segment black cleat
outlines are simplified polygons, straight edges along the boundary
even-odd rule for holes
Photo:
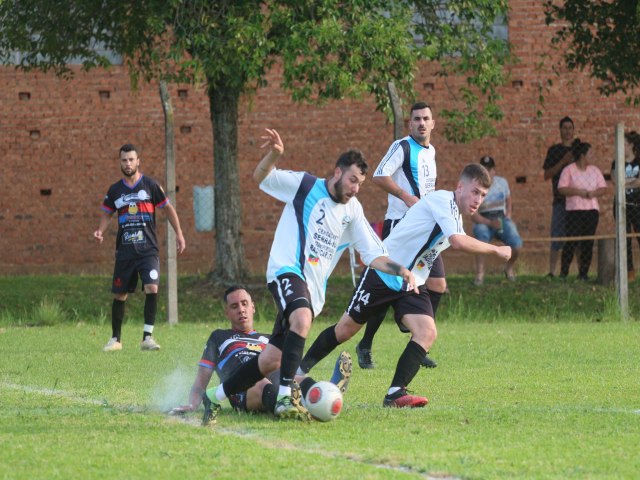
[[[356,351],[360,368],[365,369],[374,369],[374,363],[372,359],[372,350],[368,349],[360,348],[359,342],[356,346]]]
[[[422,360],[420,365],[426,368],[435,368],[437,367],[437,363],[433,360],[429,358],[428,354],[425,354],[425,356]]]

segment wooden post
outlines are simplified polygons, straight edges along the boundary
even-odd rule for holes
[[[629,316],[628,305],[628,285],[626,255],[627,250],[626,233],[626,208],[625,185],[625,168],[624,145],[624,124],[618,123],[615,131],[616,147],[615,171],[616,177],[616,245],[616,287],[618,294],[621,317],[623,321],[628,321]]]
[[[174,131],[174,117],[169,92],[165,81],[160,81],[160,93],[165,119],[165,159],[166,181],[166,193],[174,207],[176,207],[175,162]],[[167,261],[166,265],[167,277],[167,320],[170,325],[178,324],[177,285],[177,269],[176,236],[175,232],[167,220],[167,250],[166,255]]]
[[[599,284],[608,285],[613,283],[616,279],[616,240],[612,237],[607,239],[600,239],[597,241],[598,251],[598,275],[597,280]]]
[[[392,109],[394,121],[394,140],[400,139],[403,135],[404,127],[404,122],[402,110],[401,102],[394,83],[392,82],[388,82],[388,91]]]

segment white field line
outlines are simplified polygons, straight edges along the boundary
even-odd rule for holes
[[[266,439],[253,432],[240,432],[232,429],[217,427],[212,427],[217,434],[222,434],[244,439],[248,438],[266,448],[279,450],[283,449],[302,453],[322,456],[328,458],[352,462],[358,464],[415,476],[429,480],[459,480],[458,477],[441,474],[434,476],[421,472],[410,467],[370,462],[365,460],[354,454],[344,452],[338,453],[304,448],[280,440]],[[52,388],[44,388],[12,383],[0,382],[0,388],[25,392],[31,394],[46,396],[56,396],[80,404],[95,406],[102,406],[130,411],[148,411],[153,409],[134,408],[130,406],[113,404],[109,403],[105,400],[100,400],[80,397],[76,393]],[[168,421],[178,421],[188,425],[200,427],[200,421],[193,417],[184,418],[167,416]]]

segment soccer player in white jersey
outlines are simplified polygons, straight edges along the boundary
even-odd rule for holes
[[[410,208],[421,198],[435,190],[437,174],[435,149],[429,140],[435,124],[431,107],[423,102],[417,102],[411,107],[409,125],[410,135],[393,142],[373,174],[373,182],[388,193],[388,206],[382,230],[382,239],[385,239]],[[380,310],[376,316],[368,319],[363,336],[356,346],[359,366],[367,369],[374,368],[372,349],[373,339],[386,315],[386,310]],[[438,257],[433,267],[427,283],[433,309],[434,318],[442,295],[446,289],[445,271],[442,257]],[[425,355],[422,365],[429,368],[437,367],[436,363]]]
[[[352,149],[340,155],[330,179],[321,179],[304,172],[287,171],[274,168],[285,147],[277,131],[268,129],[262,147],[270,146],[270,150],[257,165],[253,177],[263,191],[286,203],[276,230],[267,269],[267,283],[279,310],[269,344],[261,354],[244,364],[237,372],[215,389],[206,390],[205,398],[206,415],[211,422],[219,409],[221,401],[238,392],[242,392],[280,366],[280,384],[274,414],[279,417],[298,418],[306,414],[292,399],[291,387],[303,353],[306,338],[310,330],[313,318],[323,309],[326,283],[342,252],[352,245],[357,249],[364,263],[391,276],[399,276],[408,289],[415,291],[413,274],[405,267],[391,260],[384,246],[371,227],[356,196],[366,176],[367,166],[361,152]]]
[[[426,353],[436,339],[437,335],[429,294],[425,285],[435,261],[440,253],[449,247],[475,254],[493,254],[506,261],[511,257],[511,248],[507,246],[495,246],[466,235],[463,229],[461,214],[472,215],[478,208],[486,195],[491,183],[491,177],[485,168],[478,164],[471,164],[466,166],[462,172],[455,192],[440,190],[429,194],[410,208],[404,218],[384,241],[390,256],[412,271],[420,292],[416,295],[406,291],[401,279],[368,268],[363,272],[346,311],[337,324],[322,331],[302,360],[298,375],[304,376],[316,364],[340,344],[353,337],[367,320],[381,310],[393,305],[396,321],[401,331],[411,332],[411,338],[398,361],[395,373],[382,405],[389,407],[424,407],[428,402],[428,398],[408,394],[406,388],[415,376]],[[300,381],[303,390],[308,379]]]

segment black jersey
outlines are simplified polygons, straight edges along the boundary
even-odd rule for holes
[[[640,175],[640,157],[636,157],[630,162],[625,164],[625,179],[637,179]],[[627,188],[625,190],[626,202],[634,204],[640,204],[640,188]],[[611,164],[612,173],[615,168],[615,159]]]
[[[549,148],[543,165],[543,169],[546,170],[553,167],[560,162],[567,152],[571,151],[571,147],[564,146],[563,144],[555,144]],[[565,197],[559,194],[558,189],[558,184],[562,170],[552,178],[553,203],[564,203]]]
[[[158,255],[159,250],[157,245],[155,209],[164,207],[169,201],[159,184],[150,178],[143,175],[133,187],[129,187],[123,179],[117,182],[110,187],[103,201],[102,208],[105,212],[112,214],[117,211],[118,223],[118,230],[116,244],[116,259],[125,260],[152,255]]]
[[[269,336],[255,331],[247,332],[242,332],[231,329],[217,329],[212,332],[208,340],[198,366],[214,369],[222,383],[227,379],[244,363],[255,357],[264,350],[269,341]]]

